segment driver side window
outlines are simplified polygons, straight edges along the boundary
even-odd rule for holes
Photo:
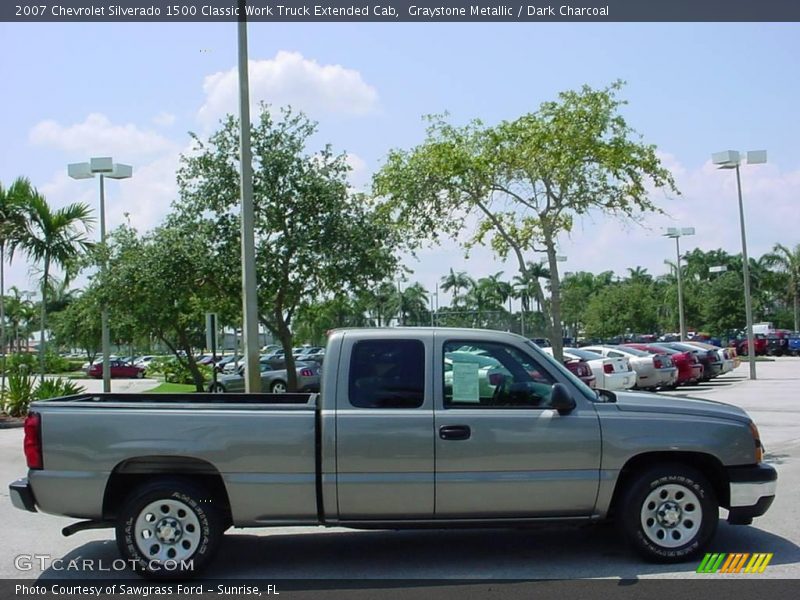
[[[547,408],[550,403],[550,397],[555,381],[528,355],[512,346],[501,343],[450,341],[443,344],[444,404],[446,408]]]

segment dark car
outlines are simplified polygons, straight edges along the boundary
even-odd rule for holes
[[[702,377],[702,381],[707,381],[721,374],[723,369],[724,364],[718,350],[708,350],[680,342],[662,342],[655,345],[665,347],[684,352],[694,352],[704,369]]]
[[[588,363],[584,360],[580,359],[566,359],[565,357],[564,365],[585,384],[594,389],[596,386],[596,377]]]
[[[790,354],[789,345],[789,338],[790,332],[784,331],[777,331],[768,335],[767,336],[767,348],[766,353],[771,356],[782,356]]]
[[[143,378],[145,374],[145,369],[130,363],[119,360],[112,360],[110,363],[110,374],[111,378]],[[87,372],[88,376],[95,378],[103,378],[103,369],[102,360],[91,365]]]

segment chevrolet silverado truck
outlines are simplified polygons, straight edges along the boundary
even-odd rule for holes
[[[639,393],[592,390],[526,338],[508,333],[465,328],[338,329],[329,335],[320,394],[184,394],[166,395],[86,394],[33,403],[25,425],[24,451],[29,469],[27,477],[10,484],[10,498],[16,507],[84,520],[64,528],[65,536],[87,528],[114,527],[120,553],[139,573],[152,578],[196,574],[209,562],[228,528],[317,525],[372,529],[528,526],[551,520],[590,521],[613,519],[635,550],[649,560],[668,562],[687,561],[703,551],[714,535],[722,506],[730,523],[747,524],[767,511],[775,496],[777,472],[763,460],[763,447],[756,426],[743,410],[718,402]]]

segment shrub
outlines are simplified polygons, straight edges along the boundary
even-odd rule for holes
[[[16,417],[20,417],[27,414],[29,405],[34,398],[35,376],[29,375],[24,365],[21,368],[8,373],[6,396],[4,410],[9,416]]]
[[[3,408],[7,415],[14,417],[25,416],[28,412],[30,403],[35,400],[43,400],[82,393],[86,389],[68,379],[58,378],[46,379],[36,384],[38,376],[27,373],[27,367],[23,366],[16,371],[8,374],[5,406]]]
[[[25,369],[25,373],[33,373],[36,369],[37,361],[37,357],[35,354],[26,352],[16,352],[18,353],[9,354],[6,358],[6,374],[21,373],[21,368],[24,364]]]
[[[37,400],[41,400],[79,394],[85,391],[84,387],[68,379],[60,378],[54,378],[50,379],[46,379],[40,383],[36,390],[35,395]]]

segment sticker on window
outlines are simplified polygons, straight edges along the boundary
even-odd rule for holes
[[[475,363],[461,362],[453,362],[453,402],[480,403],[479,388],[479,365]]]

